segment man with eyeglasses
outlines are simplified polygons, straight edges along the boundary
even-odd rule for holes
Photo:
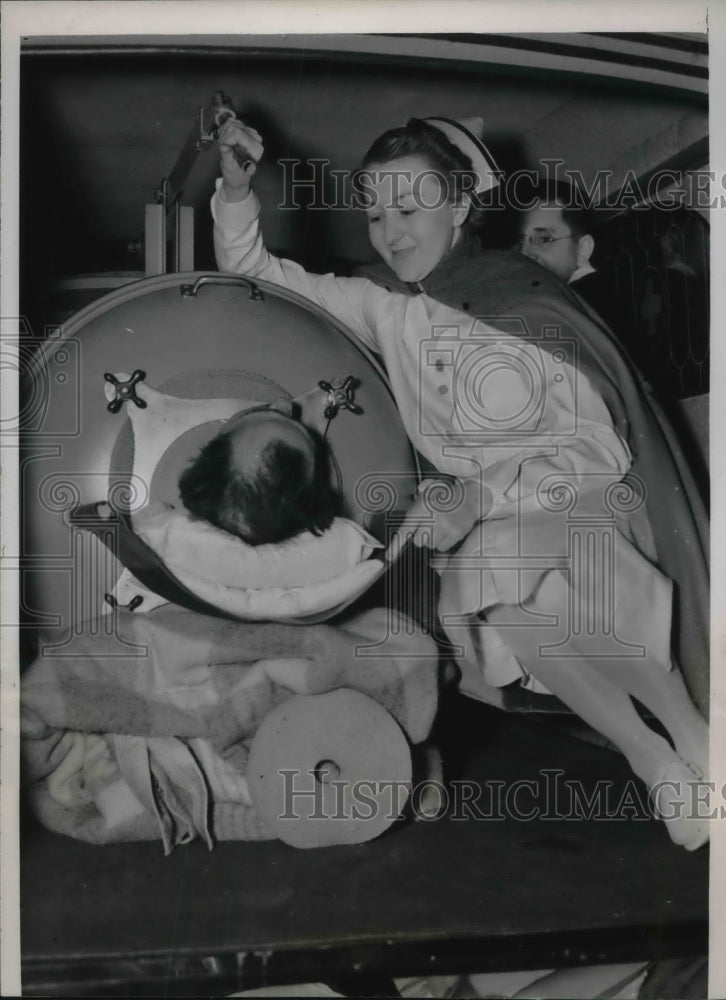
[[[532,207],[521,213],[517,246],[521,252],[556,275],[580,295],[611,328],[617,329],[619,317],[613,290],[607,286],[602,276],[590,262],[595,248],[590,211],[583,204],[581,198],[570,185],[560,181],[539,184],[535,189]]]

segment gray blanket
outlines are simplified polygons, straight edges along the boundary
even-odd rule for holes
[[[365,612],[339,626],[258,624],[208,617],[170,604],[144,615],[125,612],[85,623],[43,651],[23,676],[21,686],[21,735],[25,785],[30,805],[43,824],[56,831],[95,843],[162,838],[166,849],[191,839],[262,839],[272,836],[254,809],[245,779],[248,748],[257,728],[273,707],[295,694],[315,694],[346,687],[368,694],[391,713],[414,745],[426,739],[437,707],[438,661],[434,643],[408,620],[382,609]]]

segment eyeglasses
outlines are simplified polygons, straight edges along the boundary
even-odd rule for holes
[[[545,233],[531,233],[520,238],[518,245],[520,249],[526,245],[539,249],[548,247],[554,243],[564,239],[574,239],[574,234],[569,234],[559,237],[555,237]]]

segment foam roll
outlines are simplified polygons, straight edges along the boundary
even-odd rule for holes
[[[411,757],[407,739],[396,721],[381,705],[362,693],[348,688],[319,695],[295,696],[275,708],[264,720],[253,739],[248,760],[247,778],[252,799],[263,820],[279,839],[294,847],[304,848],[363,843],[381,835],[400,815],[411,791]]]

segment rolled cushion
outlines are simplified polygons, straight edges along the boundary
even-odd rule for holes
[[[326,583],[349,573],[368,558],[381,544],[356,523],[343,518],[335,518],[330,528],[318,537],[307,531],[281,543],[252,546],[235,536],[191,516],[187,511],[155,502],[132,516],[133,529],[179,579],[211,584],[213,588],[266,590],[278,588],[297,588]]]
[[[385,569],[384,563],[376,559],[370,559],[329,580],[299,587],[273,587],[260,589],[224,586],[196,578],[190,573],[177,570],[174,575],[186,589],[212,606],[234,617],[254,621],[293,621],[299,623],[309,623],[325,619],[333,612],[337,613],[366,591]]]

